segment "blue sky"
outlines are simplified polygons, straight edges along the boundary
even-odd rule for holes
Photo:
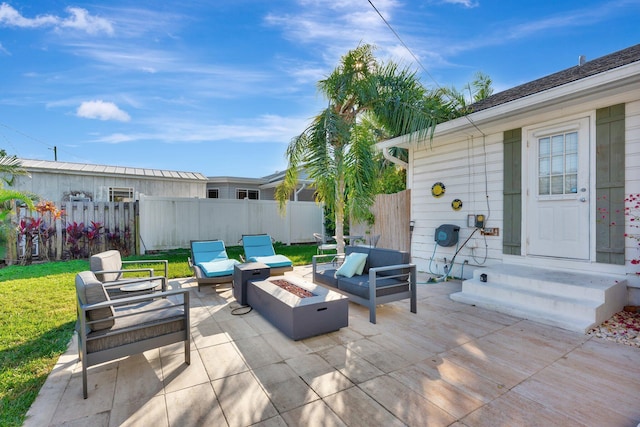
[[[327,103],[316,91],[316,82],[332,72],[343,54],[363,42],[377,45],[376,57],[416,69],[425,87],[464,87],[479,70],[492,78],[495,92],[577,65],[579,54],[591,59],[640,43],[640,0],[566,0],[525,2],[489,0],[278,0],[198,0],[185,2],[112,0],[108,2],[14,0],[0,3],[0,147],[23,158],[54,160],[53,146],[57,147],[58,160],[65,161],[201,172],[208,176],[261,177],[286,168],[285,147]],[[421,68],[372,7],[372,2],[425,68]]]

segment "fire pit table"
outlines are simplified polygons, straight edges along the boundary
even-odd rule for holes
[[[247,289],[247,303],[291,339],[298,340],[338,330],[342,327],[348,326],[348,297],[336,292],[303,280],[289,276],[276,276],[268,279],[248,282]]]

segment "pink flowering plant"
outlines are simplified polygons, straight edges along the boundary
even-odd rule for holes
[[[17,229],[18,237],[24,246],[23,254],[20,255],[20,263],[23,265],[31,264],[34,247],[38,243],[40,259],[49,260],[55,250],[56,224],[64,215],[64,211],[58,209],[53,202],[47,201],[42,201],[35,206],[36,216],[32,217],[24,217],[20,219]]]
[[[625,233],[625,237],[636,241],[637,245],[640,246],[640,194],[631,194],[625,198],[625,215],[628,219],[628,226],[629,232]],[[637,255],[629,261],[634,265],[640,265],[640,256]],[[640,271],[635,273],[640,275]]]

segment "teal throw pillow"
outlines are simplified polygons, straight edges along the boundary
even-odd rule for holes
[[[363,253],[353,253],[350,255],[353,255],[360,259],[360,263],[356,272],[357,275],[361,275],[363,273],[367,259],[367,254]]]
[[[335,276],[341,276],[349,278],[353,277],[359,270],[361,275],[364,268],[366,261],[367,255],[362,253],[352,253],[346,257],[343,263],[337,271],[336,270]]]

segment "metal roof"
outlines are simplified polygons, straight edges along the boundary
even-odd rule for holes
[[[115,175],[145,178],[202,181],[208,181],[207,177],[200,173],[194,172],[177,171],[120,166],[100,165],[92,164],[42,160],[20,159],[23,168],[30,172],[36,170],[61,173],[91,175]]]

